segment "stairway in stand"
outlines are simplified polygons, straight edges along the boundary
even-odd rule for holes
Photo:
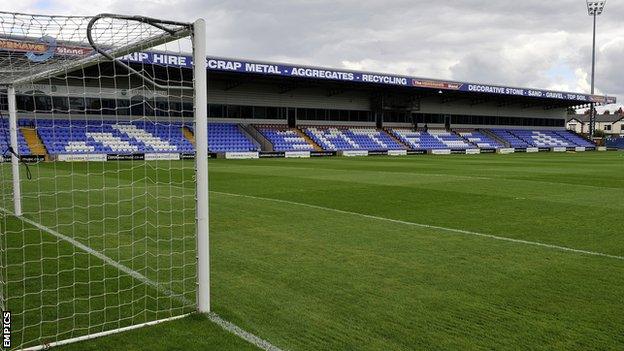
[[[411,146],[402,141],[402,140],[395,135],[392,131],[387,128],[385,128],[384,127],[383,132],[390,136],[390,138],[394,140],[399,145],[403,146],[408,149],[411,149]]]
[[[34,128],[30,127],[21,127],[20,130],[26,141],[32,155],[36,155],[45,156],[46,160],[50,157],[49,156],[45,147],[37,132]]]
[[[294,131],[300,136],[308,143],[313,146],[316,151],[321,151],[323,150],[321,146],[320,146],[315,142],[305,133],[299,128],[293,128]]]
[[[453,130],[450,130],[449,132],[456,135],[459,138],[468,144],[475,148],[479,148],[479,147],[476,143],[471,141],[467,138],[462,135],[457,131]]]
[[[185,126],[183,127],[182,128],[183,134],[188,141],[191,142],[192,145],[195,145],[195,138],[193,132],[191,132],[189,128]]]

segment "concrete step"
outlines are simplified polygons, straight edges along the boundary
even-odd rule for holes
[[[476,129],[481,132],[485,135],[489,137],[503,145],[508,148],[511,144],[504,139],[500,137],[490,130],[488,129]]]
[[[46,149],[35,128],[27,127],[22,127],[20,129],[25,139],[30,150],[31,154],[36,155],[46,156],[46,160],[48,158],[48,154]]]
[[[478,146],[473,142],[472,142],[460,134],[460,133],[453,130],[449,131],[454,134],[461,139],[470,145],[476,148],[478,148]]]
[[[389,137],[398,143],[398,144],[403,146],[408,149],[411,149],[411,146],[405,143],[400,139],[394,135],[395,134],[387,129],[389,128],[384,128],[383,131],[384,132],[388,135],[391,136]]]
[[[293,128],[294,131],[305,140],[306,140],[306,142],[313,146],[316,151],[323,151],[322,147],[320,146],[315,142],[305,133],[300,129],[298,128]]]
[[[182,129],[184,135],[187,140],[193,144],[191,145],[195,145],[195,137],[193,133],[188,127],[184,126]]]

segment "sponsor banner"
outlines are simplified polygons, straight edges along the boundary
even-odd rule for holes
[[[33,163],[40,162],[45,160],[45,156],[43,155],[20,155],[20,157],[19,157],[21,162]]]
[[[403,156],[408,154],[408,151],[406,150],[388,150],[387,153],[390,156]]]
[[[167,53],[147,52],[135,52],[121,57],[121,61],[122,60],[132,63],[151,64],[156,65],[171,66],[188,68],[192,68],[193,66],[192,56],[168,54]]]
[[[429,152],[432,154],[437,155],[449,155],[451,154],[451,150],[449,149],[433,149]]]
[[[480,153],[495,153],[496,151],[496,149],[480,149]]]
[[[510,154],[515,152],[515,149],[513,148],[499,148],[497,151],[497,153],[502,154]]]
[[[259,153],[257,152],[225,152],[224,157],[227,159],[258,159],[259,157]]]
[[[191,160],[195,159],[195,153],[181,153],[179,156],[180,159],[183,160]]]
[[[107,161],[107,155],[105,154],[61,154],[63,155],[58,155],[57,158],[59,161],[74,162],[97,161]]]
[[[0,39],[0,50],[26,53],[26,57],[33,62],[42,62],[46,61],[54,56],[62,56],[85,57],[92,54],[94,51],[91,47],[87,47],[71,45],[67,45],[57,42],[55,38],[48,36],[44,36],[36,39],[32,38],[24,39]]]
[[[526,150],[527,153],[535,153],[539,152],[539,148],[535,147],[527,147]]]
[[[412,81],[412,86],[416,87],[431,88],[435,89],[458,90],[462,89],[463,83],[453,82],[449,82],[434,80],[430,80],[418,79],[414,78]]]
[[[575,146],[574,151],[578,152],[582,152],[586,151],[586,147],[576,147]]]
[[[407,150],[407,154],[410,155],[423,155],[427,153],[426,150],[418,150],[410,149],[412,150]]]
[[[466,149],[465,152],[467,155],[474,154],[480,154],[481,152],[481,150],[479,149]]]
[[[180,160],[180,154],[178,153],[147,153],[143,156],[145,160]]]
[[[310,154],[311,157],[320,157],[335,156],[337,152],[333,151],[311,151]]]
[[[596,150],[599,151],[607,151],[607,147],[605,146],[598,146]]]
[[[369,154],[370,153],[366,150],[346,150],[342,151],[338,151],[338,155],[340,156],[351,157],[364,156],[368,156]]]
[[[423,88],[493,94],[545,98],[586,102],[609,103],[616,103],[616,98],[612,97],[534,89],[507,87],[503,86],[478,84],[432,79],[427,79],[398,75],[368,72],[361,72],[329,68],[303,66],[290,64],[260,62],[211,57],[206,57],[207,70],[282,76],[289,77],[318,79],[342,81]],[[192,68],[192,56],[175,55],[153,52],[138,52],[123,56],[123,59],[128,62]]]
[[[388,151],[386,150],[371,150],[373,151],[368,151],[368,156],[382,156],[388,155]]]
[[[261,151],[259,155],[260,158],[281,158],[285,157],[285,152],[273,151]]]
[[[284,156],[287,158],[310,158],[310,151],[286,151]]]
[[[615,103],[616,99],[615,97],[600,96],[576,93],[563,92],[535,89],[517,88],[501,86],[479,84],[463,83],[459,90],[463,91],[485,93],[492,94],[531,97],[578,101],[586,102]]]
[[[45,160],[45,156],[41,155],[21,155],[20,154],[19,159],[21,162],[32,163],[40,162]],[[0,156],[0,163],[5,162],[11,162],[12,158],[12,157],[9,153],[8,155],[4,155]]]
[[[122,161],[141,160],[145,160],[145,154],[139,153],[135,153],[137,154],[110,154],[106,155],[106,160],[109,161]]]
[[[615,97],[535,89],[521,88],[422,78],[382,73],[355,71],[341,69],[305,66],[300,65],[262,62],[213,57],[207,57],[205,64],[208,70],[258,74],[291,77],[353,82],[434,89],[439,90],[450,90],[501,95],[519,96],[566,100],[590,103],[590,102],[611,104],[617,102]],[[93,49],[89,47],[72,45],[57,41],[55,37],[47,36],[36,38],[0,38],[0,51],[24,52],[26,57],[33,62],[44,62],[55,56],[66,56],[82,58],[93,54]],[[134,52],[120,58],[126,62],[176,67],[193,68],[192,55],[178,55],[159,52],[146,52]]]
[[[554,152],[566,152],[567,150],[567,148],[565,147],[553,147],[551,150]]]

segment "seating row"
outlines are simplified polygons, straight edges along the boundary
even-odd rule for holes
[[[474,148],[489,148],[494,149],[509,146],[516,148],[537,147],[594,147],[593,143],[572,132],[561,130],[537,130],[515,129],[467,130],[448,131],[443,129],[416,130],[407,128],[392,128],[384,129],[356,126],[304,126],[299,129],[280,125],[257,125],[256,129],[272,144],[275,151],[311,151],[319,147],[324,150],[390,150],[413,149],[421,150],[438,149],[464,150]],[[129,153],[194,152],[194,147],[185,134],[193,131],[193,125],[175,121],[169,122],[140,120],[134,121],[49,119],[19,119],[19,126],[35,127],[49,154],[86,153]],[[210,152],[222,152],[259,151],[259,146],[237,123],[208,123],[208,143]],[[4,132],[8,125],[4,120],[0,125],[0,150],[7,150]],[[21,132],[19,136],[20,154],[29,154],[30,150]]]

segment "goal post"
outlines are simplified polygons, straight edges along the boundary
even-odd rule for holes
[[[17,217],[22,215],[21,202],[20,177],[19,164],[19,152],[17,132],[17,117],[15,89],[12,85],[7,88],[7,93],[9,116],[9,134],[10,150],[13,185],[13,191],[14,213]]]
[[[198,311],[204,313],[210,312],[210,273],[209,250],[209,199],[208,176],[208,160],[207,81],[205,69],[199,70],[195,68],[194,73],[195,101],[195,138],[196,142],[197,212],[197,230],[198,262],[197,266],[198,276],[198,284],[197,299]],[[193,41],[194,52],[193,57],[194,62],[204,62],[206,57],[206,26],[203,18],[194,22]],[[196,116],[205,116],[200,118]]]
[[[0,177],[0,307],[11,314],[10,349],[35,350],[90,339],[184,317],[192,312],[210,313],[208,146],[206,53],[206,25],[203,19],[187,23],[136,16],[105,14],[90,17],[36,15],[0,12],[0,94],[7,104],[0,103],[0,162]],[[186,64],[171,64],[170,57],[190,58]],[[191,140],[185,136],[190,131],[195,137]]]

